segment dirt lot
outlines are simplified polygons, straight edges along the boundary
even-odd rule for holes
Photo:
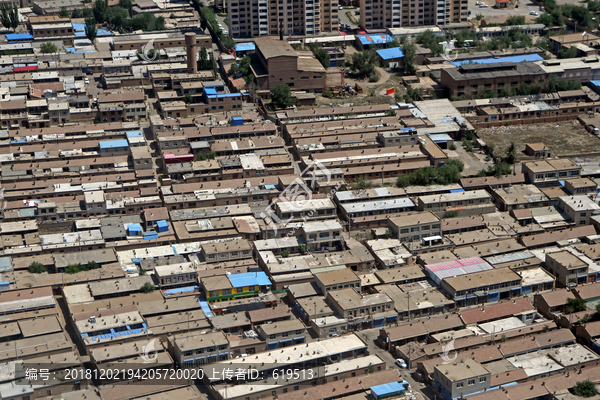
[[[577,121],[572,122],[544,124],[519,125],[480,129],[476,134],[489,145],[493,144],[496,150],[496,154],[504,154],[511,141],[514,142],[519,152],[524,151],[526,143],[542,142],[552,149],[553,153],[557,155],[561,155],[596,152],[600,151],[600,139],[587,132],[585,128]]]

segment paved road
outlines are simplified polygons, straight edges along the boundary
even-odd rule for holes
[[[499,17],[509,15],[529,15],[531,11],[535,11],[539,12],[539,7],[533,3],[525,0],[517,0],[517,4],[520,8],[506,9],[497,9],[492,7],[495,5],[495,0],[481,0],[490,7],[484,8],[475,5],[476,0],[469,0],[468,10],[471,11],[470,18],[474,18],[476,15],[480,14],[486,17]]]
[[[360,10],[357,8],[344,8],[343,10],[339,10],[338,13],[341,24],[345,25],[348,24],[353,28],[358,28],[358,24],[355,24],[350,21],[346,14],[346,12],[350,11],[352,13],[353,17],[359,20],[359,15],[355,15],[355,11]]]

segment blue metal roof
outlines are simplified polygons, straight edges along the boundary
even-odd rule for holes
[[[143,132],[141,130],[137,130],[135,131],[130,131],[126,132],[127,137],[143,137]]]
[[[404,386],[397,382],[393,382],[389,383],[370,387],[371,392],[377,397],[380,396],[384,396],[398,393],[406,390]]]
[[[459,66],[463,64],[485,64],[503,62],[511,62],[515,63],[522,62],[530,62],[543,60],[543,58],[537,54],[528,54],[526,55],[510,56],[495,58],[490,58],[475,60],[456,61],[451,63],[455,66]]]
[[[212,88],[206,88],[205,91],[206,94],[209,95],[217,95],[217,93],[216,89]]]
[[[204,299],[199,298],[198,301],[206,317],[210,318],[214,317],[214,315],[207,301]]]
[[[10,256],[6,256],[4,257],[0,257],[0,272],[5,272],[12,271],[13,269],[12,263],[12,259]]]
[[[243,118],[241,117],[232,117],[232,121],[243,121]]]
[[[128,231],[135,232],[141,232],[142,230],[141,225],[139,224],[129,224],[127,228]]]
[[[166,220],[161,220],[157,221],[157,227],[161,228],[163,228],[161,227],[168,228],[168,224],[167,224]]]
[[[175,294],[182,293],[190,291],[199,290],[199,286],[187,286],[189,287],[184,287],[169,289],[163,291],[163,294]]]
[[[261,272],[252,272],[233,274],[227,276],[231,282],[232,286],[236,288],[250,286],[269,286],[272,284],[265,272],[259,271]]]
[[[390,35],[384,34],[373,34],[371,35],[357,35],[356,37],[360,40],[361,44],[366,45],[374,45],[385,44],[385,43],[393,41],[393,39]]]
[[[121,139],[120,140],[116,140],[102,141],[99,142],[100,149],[120,148],[121,147],[129,147],[127,140]]]
[[[452,141],[453,139],[447,134],[427,134],[432,141],[437,142],[443,142]]]
[[[21,40],[33,40],[34,38],[32,34],[30,33],[20,33],[16,34],[8,34],[7,33],[6,38],[8,41]]]
[[[250,42],[246,43],[240,43],[235,46],[235,50],[236,52],[243,51],[252,51],[256,49],[256,47],[254,43]]]
[[[377,54],[384,60],[396,59],[404,57],[404,55],[400,47],[394,47],[396,48],[392,48],[376,50]]]
[[[227,94],[223,94],[209,95],[208,97],[212,99],[213,98],[217,98],[236,97],[241,97],[241,94],[239,93],[229,93]],[[205,90],[209,90],[211,89],[207,89]]]
[[[452,189],[451,188],[450,193],[461,193],[466,191],[463,189]]]

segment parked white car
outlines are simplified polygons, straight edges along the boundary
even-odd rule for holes
[[[480,4],[479,7],[482,8],[488,8],[488,5],[486,4]]]
[[[539,13],[535,11],[531,11],[530,14],[530,15],[537,16],[539,15]]]
[[[395,364],[399,367],[406,370],[407,366],[406,362],[402,359],[396,359]]]

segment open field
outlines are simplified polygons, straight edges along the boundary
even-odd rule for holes
[[[494,145],[496,154],[504,154],[507,147],[514,141],[518,152],[523,152],[527,143],[542,142],[552,149],[554,155],[561,155],[596,152],[600,151],[600,139],[590,133],[577,121],[571,121],[558,124],[554,123],[544,124],[518,125],[480,129],[477,134],[482,139],[489,145]]]

